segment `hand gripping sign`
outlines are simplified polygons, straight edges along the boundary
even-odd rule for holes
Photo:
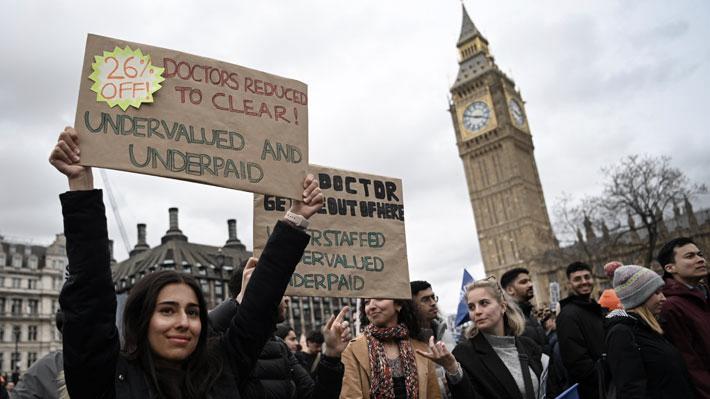
[[[236,65],[166,49],[89,34],[87,41],[75,123],[75,128],[80,136],[83,164],[192,181],[258,193],[268,193],[291,198],[300,198],[302,181],[308,164],[308,101],[306,85],[300,82]]]
[[[326,198],[322,210],[312,217],[308,231],[311,236],[311,241],[293,275],[286,291],[286,295],[334,297],[389,298],[411,298],[405,236],[402,182],[397,179],[310,165],[309,172],[315,175]],[[272,195],[255,195],[254,206],[254,252],[257,257],[266,243],[274,224],[290,206],[288,199]]]

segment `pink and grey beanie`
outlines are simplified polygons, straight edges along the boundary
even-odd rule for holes
[[[652,294],[665,284],[662,279],[658,274],[647,268],[633,265],[628,265],[617,268],[614,273],[613,286],[621,302],[625,309],[631,309],[643,304]]]

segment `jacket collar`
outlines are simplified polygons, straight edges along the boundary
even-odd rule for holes
[[[604,312],[602,308],[597,302],[592,299],[588,300],[583,297],[575,295],[569,295],[568,297],[559,302],[562,308],[568,305],[573,304],[579,307],[592,313],[597,314],[603,316],[605,312]]]
[[[516,382],[508,369],[496,353],[483,334],[479,332],[477,335],[468,340],[479,357],[480,362],[491,375],[484,378],[493,381],[499,381],[501,386],[506,393],[505,397],[516,398],[522,398]]]
[[[531,303],[529,301],[519,302],[515,301],[523,313],[526,318],[529,318],[533,307]]]
[[[693,298],[690,300],[699,300],[707,305],[708,301],[706,298],[704,289],[708,287],[698,287],[692,289],[680,282],[672,278],[664,279],[666,284],[663,289],[664,295],[668,297],[674,296],[678,296],[688,298]]]

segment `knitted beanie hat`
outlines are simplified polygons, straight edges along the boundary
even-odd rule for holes
[[[619,267],[614,273],[613,284],[615,290],[621,302],[625,309],[631,309],[643,304],[653,293],[665,284],[659,275],[648,268],[632,265]]]
[[[604,265],[603,269],[605,274],[608,278],[613,279],[615,270],[624,265],[621,262],[617,261],[611,261]]]

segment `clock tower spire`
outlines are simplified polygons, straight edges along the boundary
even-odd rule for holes
[[[462,4],[463,17],[462,20],[461,32],[457,43],[460,53],[461,60],[472,57],[474,55],[479,52],[483,52],[488,55],[488,41],[484,38],[471,19],[464,5]]]
[[[547,276],[543,270],[536,270],[532,258],[557,245],[551,227],[535,159],[533,142],[522,98],[513,81],[498,68],[489,50],[487,40],[473,23],[464,6],[461,31],[457,44],[459,55],[459,72],[450,90],[451,96],[449,107],[454,127],[459,155],[463,163],[477,230],[481,253],[486,273],[500,276],[504,271],[517,266],[528,267],[532,273],[538,300],[547,298]]]

